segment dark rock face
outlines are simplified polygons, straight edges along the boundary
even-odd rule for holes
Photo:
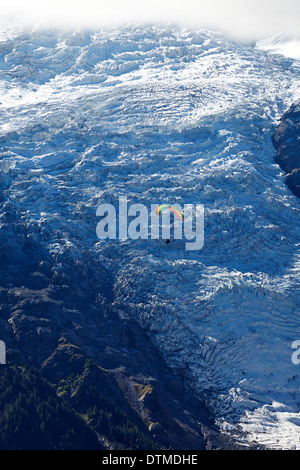
[[[294,170],[287,175],[286,182],[288,186],[293,192],[296,196],[300,197],[300,168],[298,168]]]
[[[287,174],[286,183],[291,190],[296,196],[300,197],[300,100],[293,104],[288,111],[284,114],[278,127],[272,138],[273,144],[277,152],[275,160]]]

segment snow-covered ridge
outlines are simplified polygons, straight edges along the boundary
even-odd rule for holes
[[[300,36],[291,35],[285,32],[260,41],[258,42],[257,47],[263,50],[273,53],[280,54],[286,57],[293,59],[300,60]]]
[[[299,367],[291,362],[291,343],[299,338],[300,204],[284,184],[283,173],[275,163],[271,135],[281,115],[300,96],[299,70],[286,59],[255,47],[240,45],[210,31],[197,31],[169,26],[129,26],[122,29],[93,32],[33,31],[14,31],[3,24],[0,48],[0,65],[1,219],[13,213],[50,253],[59,270],[60,254],[67,252],[76,259],[86,249],[113,273],[114,308],[122,315],[131,315],[145,328],[169,364],[184,369],[189,384],[208,400],[222,428],[236,433],[241,427],[249,438],[276,448],[299,448]],[[205,204],[205,246],[200,252],[187,252],[180,240],[167,245],[162,241],[99,241],[96,237],[96,208],[102,202],[116,202],[119,195],[127,195],[129,202]]]

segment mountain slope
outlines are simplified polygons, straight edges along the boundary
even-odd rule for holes
[[[271,136],[282,114],[299,96],[299,68],[290,60],[257,47],[239,44],[210,31],[197,31],[169,26],[134,26],[96,32],[24,31],[3,24],[1,38],[0,128],[1,140],[1,293],[3,336],[11,350],[18,350],[56,385],[60,371],[50,360],[58,354],[60,345],[71,343],[103,368],[117,372],[121,365],[139,362],[139,350],[146,338],[165,362],[206,405],[222,430],[247,445],[256,441],[271,447],[298,447],[298,407],[299,379],[298,370],[291,360],[291,343],[296,340],[299,323],[299,201],[284,184],[284,175],[275,163]],[[161,240],[98,240],[96,234],[96,209],[101,202],[117,204],[119,196],[127,196],[129,203],[157,204],[162,203],[205,204],[205,245],[201,251],[186,252],[183,241],[177,240],[167,245]],[[129,336],[120,325],[127,323],[141,329],[146,336],[131,350]],[[141,384],[148,385],[154,368],[147,369],[149,354],[146,347],[140,365],[148,370]],[[197,426],[190,418],[186,425]],[[201,431],[197,443],[203,445]],[[184,400],[184,391],[176,401]],[[128,370],[137,370],[135,363]]]

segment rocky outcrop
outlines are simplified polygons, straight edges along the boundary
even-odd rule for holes
[[[284,114],[272,138],[273,144],[277,152],[275,160],[287,174],[286,181],[287,185],[296,196],[300,197],[300,100],[291,106],[289,110]]]

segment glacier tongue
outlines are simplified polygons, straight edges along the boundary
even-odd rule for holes
[[[75,259],[88,249],[112,274],[113,307],[123,315],[129,315],[145,328],[166,361],[173,367],[182,369],[190,386],[206,399],[224,432],[237,433],[242,428],[248,437],[272,448],[300,448],[299,403],[299,367],[292,363],[292,342],[299,339],[300,203],[285,185],[283,173],[275,163],[271,136],[281,115],[300,96],[299,69],[283,56],[273,55],[259,47],[238,44],[214,32],[169,26],[134,26],[90,32],[74,31],[16,30],[2,23],[0,64],[1,72],[0,91],[1,185],[2,191],[1,214],[14,213],[51,254],[55,269],[59,270],[60,254],[66,252]],[[149,206],[156,203],[205,204],[205,245],[201,251],[186,252],[183,241],[177,240],[167,245],[161,240],[99,241],[96,236],[96,207],[103,202],[116,203],[120,195],[127,196],[129,203],[140,202]]]

